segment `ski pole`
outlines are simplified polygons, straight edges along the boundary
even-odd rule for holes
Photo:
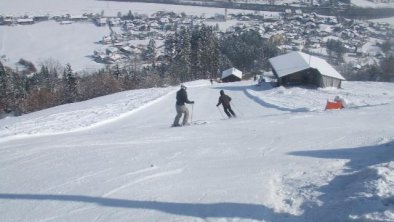
[[[238,112],[242,115],[240,116],[243,116],[243,113],[231,102],[230,101],[232,107],[233,106],[237,111]]]
[[[224,120],[224,118],[225,118],[222,112],[218,106],[216,107],[218,108],[220,114]]]
[[[191,123],[193,120],[193,116],[194,104],[192,104],[192,108],[191,117]]]

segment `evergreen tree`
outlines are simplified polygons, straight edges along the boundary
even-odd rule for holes
[[[0,61],[0,111],[4,110],[8,111],[12,111],[16,114],[20,114],[21,110],[19,106],[20,106],[20,101],[22,101],[25,94],[26,77],[19,75],[16,73],[12,72],[12,70],[6,69]]]
[[[66,69],[65,67],[63,78],[65,86],[65,100],[67,103],[71,103],[76,101],[77,97],[77,81],[76,76],[73,71],[70,64],[66,64]]]
[[[241,32],[239,35],[234,35],[228,36],[224,39],[221,45],[221,50],[230,60],[234,66],[242,70],[249,71],[255,69],[255,65],[262,63],[267,59],[266,50],[272,50],[272,47],[267,47],[268,43],[264,42],[259,33],[255,31],[249,31],[245,32]],[[274,51],[270,51],[269,54],[274,54]]]
[[[116,63],[115,67],[115,71],[114,69],[113,74],[114,78],[118,80],[121,75],[121,71],[118,63]]]
[[[5,68],[1,62],[0,60],[0,112],[5,109],[8,105],[9,88],[8,81],[9,83],[9,78],[7,75]]]
[[[164,43],[164,55],[168,63],[172,63],[173,60],[175,56],[175,47],[176,43],[175,36],[171,34],[172,35],[167,35],[165,40]]]
[[[210,70],[210,76],[207,76],[207,78],[216,78],[219,73],[220,67],[220,54],[221,54],[219,45],[216,41],[214,44],[213,50],[213,54],[211,56],[212,60]]]
[[[35,79],[35,82],[38,88],[40,88],[44,87],[48,89],[50,89],[50,76],[49,71],[47,66],[42,65],[40,71],[41,72],[36,73],[33,78]]]
[[[202,78],[209,78],[216,74],[217,70],[219,66],[218,61],[219,56],[217,47],[216,47],[214,42],[210,41],[205,46],[203,49],[201,58],[202,58],[203,69]]]
[[[154,39],[150,39],[150,40],[147,47],[146,54],[145,56],[148,61],[150,61],[153,65],[154,67],[155,65],[155,63],[157,54],[156,43]]]
[[[200,39],[201,47],[199,50],[201,61],[200,61],[202,69],[200,78],[210,78],[214,76],[216,76],[217,71],[219,68],[219,59],[220,55],[219,44],[218,40],[216,37],[212,27],[203,25],[200,30]]]
[[[176,42],[176,49],[175,47],[176,54],[174,60],[174,67],[173,71],[176,76],[182,82],[188,81],[192,80],[191,75],[191,49],[190,38],[191,38],[189,29],[181,29],[180,33],[177,34],[178,38]]]
[[[130,9],[126,17],[128,20],[133,20],[134,18],[134,16],[132,12],[131,11]]]
[[[336,57],[337,57],[339,61],[343,61],[343,55],[345,52],[346,51],[344,45],[340,40],[328,39],[326,43],[326,45],[327,51],[330,57],[333,58],[333,55],[336,54],[335,58]]]
[[[202,74],[203,67],[202,66],[201,60],[203,44],[201,41],[201,39],[199,36],[199,32],[195,30],[193,33],[192,38],[192,43],[191,66],[191,70],[193,78],[194,79],[196,79],[201,78]]]
[[[390,56],[388,57],[383,59],[380,64],[381,64],[382,74],[382,81],[394,81],[394,56]]]

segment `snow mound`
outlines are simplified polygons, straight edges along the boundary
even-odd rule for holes
[[[366,221],[394,221],[394,161],[389,161],[391,162],[374,165],[367,168],[356,173],[358,180],[355,180],[349,188],[354,189],[355,197],[349,197],[349,199],[356,199],[360,201],[359,205],[362,205],[364,209],[368,209],[369,213],[364,213],[352,215],[349,217],[352,219]]]

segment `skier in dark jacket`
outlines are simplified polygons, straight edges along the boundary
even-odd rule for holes
[[[172,126],[175,127],[177,126],[188,125],[189,111],[185,104],[185,103],[190,104],[194,104],[194,101],[189,101],[188,98],[186,90],[187,88],[182,83],[181,88],[177,93],[176,98],[176,108],[177,114],[175,117],[174,122]],[[184,115],[182,125],[179,124],[179,121],[182,116],[183,113]]]
[[[220,93],[220,95],[218,103],[216,106],[220,106],[218,105],[222,104],[224,111],[229,118],[236,117],[236,116],[230,105],[231,97],[225,94],[223,90],[221,90]]]

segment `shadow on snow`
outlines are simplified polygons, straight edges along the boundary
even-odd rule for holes
[[[280,111],[291,112],[309,112],[310,110],[306,108],[302,108],[292,109],[279,106],[269,103],[256,96],[249,92],[252,91],[262,91],[269,90],[273,88],[269,83],[265,83],[260,85],[239,86],[217,86],[214,88],[218,89],[221,89],[231,91],[243,91],[245,95],[253,101],[262,106],[263,107],[269,108],[276,109]]]
[[[205,204],[201,203],[177,203],[153,201],[130,200],[109,198],[85,196],[79,195],[33,194],[0,194],[0,199],[17,200],[46,201],[55,201],[78,202],[96,204],[100,206],[122,208],[145,209],[155,210],[176,215],[188,216],[202,218],[236,218],[260,220],[266,219],[268,217],[272,216],[273,212],[268,208],[262,205],[237,203],[209,203]],[[281,216],[288,217],[287,213]]]
[[[327,185],[317,187],[315,191],[322,193],[319,197],[320,205],[316,202],[306,201],[300,206],[304,213],[301,215],[293,215],[285,213],[276,213],[271,209],[263,205],[242,203],[182,203],[151,201],[132,200],[98,197],[75,195],[35,194],[10,194],[0,193],[0,199],[7,200],[53,201],[78,202],[93,204],[106,207],[142,209],[155,210],[171,214],[201,218],[236,218],[258,220],[277,220],[281,217],[285,221],[316,221],[316,219],[323,222],[327,221],[348,221],[350,215],[361,215],[369,213],[381,212],[394,205],[394,197],[383,199],[376,195],[360,195],[360,193],[365,192],[365,188],[360,187],[369,180],[372,182],[377,179],[377,172],[370,172],[376,169],[367,167],[378,164],[386,163],[394,160],[394,142],[392,141],[381,145],[356,148],[349,148],[330,150],[304,151],[293,152],[289,153],[290,155],[329,159],[344,159],[349,160],[343,173],[334,177]]]

